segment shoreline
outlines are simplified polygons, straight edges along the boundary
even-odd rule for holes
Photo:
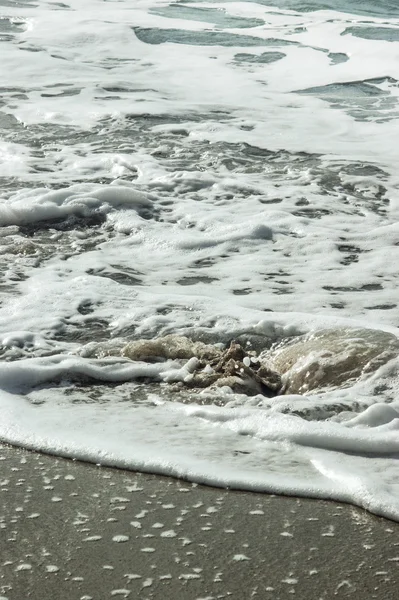
[[[305,600],[343,597],[388,600],[396,598],[399,579],[399,524],[371,514],[360,508],[336,502],[213,488],[165,477],[121,470],[60,458],[9,446],[0,446],[0,529],[0,598],[10,600],[102,600],[108,598],[211,600],[218,598],[270,598],[283,600],[292,596]]]

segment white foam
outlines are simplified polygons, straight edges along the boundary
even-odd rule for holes
[[[12,29],[9,40],[2,41],[2,63],[12,75],[12,88],[2,87],[0,162],[1,191],[0,214],[0,337],[1,439],[18,445],[100,463],[177,476],[213,485],[347,500],[399,521],[397,452],[398,368],[396,356],[375,370],[342,377],[347,350],[341,328],[366,328],[376,344],[384,345],[382,331],[398,336],[399,310],[397,299],[399,226],[397,161],[399,56],[396,42],[381,39],[381,28],[397,30],[398,22],[389,16],[351,15],[331,10],[299,12],[252,2],[200,2],[202,18],[190,19],[182,4],[171,13],[163,0],[143,0],[127,3],[70,0],[67,29],[62,5],[7,6]],[[217,407],[165,402],[169,383],[189,383],[196,359],[153,363],[133,362],[119,355],[130,340],[174,333],[225,344],[237,336],[255,345],[326,330],[340,330],[339,360],[307,352],[295,372],[317,368],[316,389],[275,399],[239,396],[226,389],[192,398],[221,404]],[[317,387],[333,363],[338,373],[324,388]],[[236,28],[232,16],[263,21]]]
[[[68,379],[80,377],[99,381],[122,382],[144,377],[156,379],[161,379],[163,373],[177,364],[172,361],[152,365],[136,363],[121,358],[117,359],[112,358],[87,361],[63,355],[53,355],[47,358],[34,358],[23,361],[4,363],[0,369],[0,384],[2,389],[12,390],[30,389],[45,382],[57,380],[63,377]]]
[[[0,208],[0,226],[5,227],[13,225],[30,224],[42,221],[64,218],[73,215],[87,217],[96,213],[105,214],[113,209],[123,207],[134,208],[138,206],[152,206],[147,194],[128,187],[116,186],[103,186],[87,184],[81,184],[65,189],[54,191],[43,190],[23,191],[4,202]]]
[[[344,423],[306,421],[300,417],[258,409],[231,409],[212,407],[185,406],[178,403],[161,403],[156,409],[118,403],[70,405],[53,390],[43,406],[30,405],[27,397],[1,392],[2,415],[1,434],[3,440],[48,452],[111,465],[177,476],[201,483],[253,490],[321,497],[356,503],[376,513],[395,519],[399,518],[397,463],[395,456],[398,452],[399,406],[376,405],[358,417]],[[109,363],[84,370],[88,374],[116,380],[121,373],[121,367],[110,374]],[[48,367],[35,361],[36,369],[24,370],[36,378],[29,383],[35,383],[49,375]],[[7,383],[7,376],[2,368],[2,384]]]

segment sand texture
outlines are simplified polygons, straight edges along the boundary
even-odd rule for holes
[[[355,507],[329,502],[248,493],[205,487],[177,480],[107,468],[61,459],[8,447],[0,447],[0,598],[10,600],[104,600],[110,598],[209,600],[228,598],[243,600],[252,598],[282,600],[293,597],[302,600],[341,598],[395,600],[397,596],[399,577],[399,526]]]

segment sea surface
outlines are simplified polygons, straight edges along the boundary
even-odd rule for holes
[[[399,521],[399,172],[399,4],[393,0],[251,0],[243,1],[97,0],[0,0],[0,441],[59,455],[225,487],[342,500]],[[276,353],[280,347],[291,348],[291,365],[280,361],[286,379],[312,377],[312,385],[272,398],[237,393],[228,388],[189,392],[169,384],[187,376],[185,361],[165,357],[163,362],[132,361],[122,351],[129,342],[172,334],[224,348],[235,339],[250,351]]]

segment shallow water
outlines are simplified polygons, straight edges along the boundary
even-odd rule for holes
[[[398,302],[398,152],[399,11],[392,1],[321,1],[166,2],[162,0],[51,3],[0,1],[0,279],[0,379],[2,411],[1,439],[12,443],[105,464],[179,476],[216,485],[341,499],[398,520],[397,368]],[[128,360],[121,351],[130,341],[172,334],[224,347],[234,338],[253,351],[275,353],[279,344],[299,351],[278,368],[302,383],[277,399],[235,394],[225,388],[197,391],[171,388],[166,382],[184,373],[184,360],[150,363]],[[308,341],[329,339],[319,347]]]

